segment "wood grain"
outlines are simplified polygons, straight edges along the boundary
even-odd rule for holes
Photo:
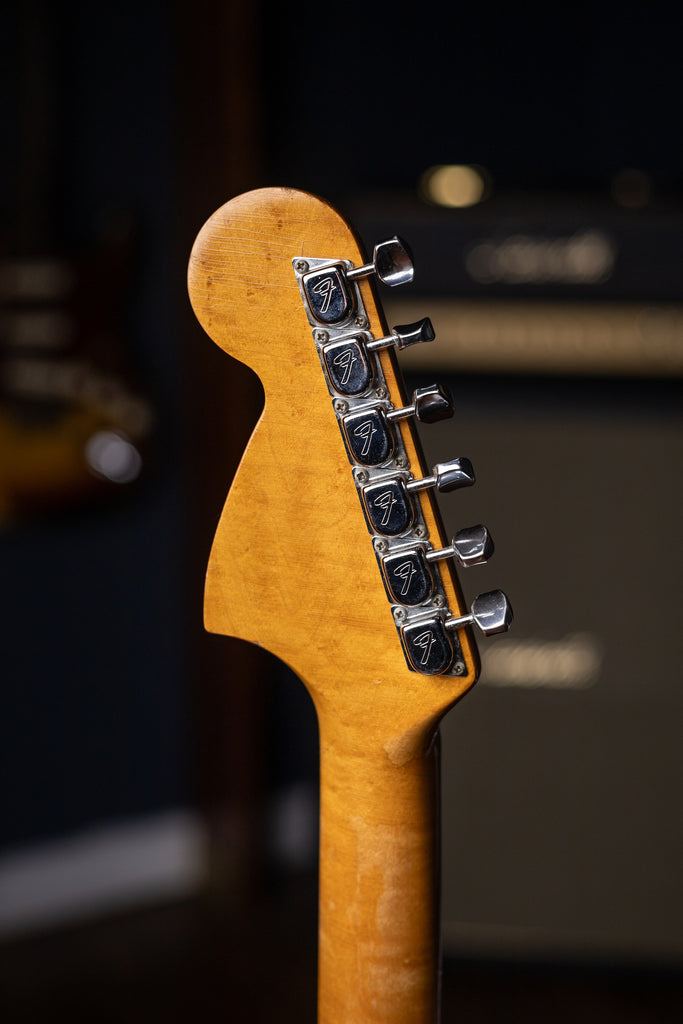
[[[321,814],[319,1024],[427,1024],[435,1019],[438,965],[436,859],[436,735],[439,718],[476,681],[477,655],[468,629],[459,634],[467,670],[465,677],[424,677],[407,669],[292,266],[295,256],[364,261],[357,240],[345,222],[325,201],[288,189],[263,189],[240,196],[217,211],[199,232],[188,269],[190,297],[198,319],[217,345],[256,371],[265,389],[265,409],[248,445],[219,522],[206,576],[205,621],[208,629],[261,644],[288,664],[307,686],[317,709],[321,743]],[[385,350],[380,356],[393,404],[404,404],[405,397],[393,354]],[[360,285],[373,334],[379,338],[387,329],[368,280]],[[447,543],[431,496],[422,494],[423,513],[435,547]],[[452,613],[464,611],[456,578],[447,564],[439,564]],[[414,475],[426,472],[410,423],[400,425]],[[215,459],[225,439],[215,437]]]

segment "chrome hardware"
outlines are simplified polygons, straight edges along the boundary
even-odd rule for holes
[[[493,591],[478,596],[472,603],[470,615],[443,618],[438,614],[426,617],[422,615],[399,627],[402,643],[410,667],[421,674],[434,675],[442,674],[450,670],[454,674],[462,674],[462,669],[457,669],[458,659],[454,643],[456,629],[475,623],[486,636],[507,631],[512,621],[513,615],[511,606],[503,591]],[[406,623],[406,615],[399,622]]]
[[[492,538],[487,528],[481,524],[459,530],[453,538],[450,546],[442,549],[427,551],[425,555],[427,562],[433,562],[452,557],[456,557],[462,567],[486,563],[494,552],[494,546]]]
[[[429,476],[415,479],[401,431],[391,425],[412,416],[422,423],[436,422],[453,415],[453,402],[446,388],[436,385],[414,390],[411,404],[395,409],[378,352],[391,346],[398,350],[434,339],[434,329],[429,318],[393,328],[387,337],[373,338],[358,281],[373,273],[390,287],[410,282],[414,272],[407,247],[396,238],[376,245],[373,262],[354,269],[348,260],[303,256],[291,259],[333,407],[340,427],[393,616],[409,668],[422,674],[462,676],[467,671],[457,630],[472,623],[488,635],[506,630],[513,618],[508,599],[498,591],[476,597],[468,615],[452,616],[443,576],[433,565],[452,556],[463,566],[483,563],[493,554],[493,542],[487,529],[481,525],[458,530],[448,547],[433,549],[421,502],[411,496],[431,486],[444,493],[474,484],[475,476],[470,460],[462,457],[434,465]]]
[[[486,562],[493,553],[494,548],[492,539],[486,527],[479,525],[458,531],[449,547],[426,550],[423,546],[394,548],[387,556],[389,545],[384,541],[375,541],[375,550],[382,556],[381,565],[390,598],[400,604],[409,605],[421,604],[431,597],[434,589],[434,579],[428,565],[454,556],[465,567]],[[437,594],[433,603],[440,608],[446,603],[442,594]],[[417,528],[412,535],[417,534]]]
[[[374,246],[373,261],[360,267],[347,271],[347,280],[354,281],[368,276],[374,273],[382,283],[391,287],[403,285],[412,282],[414,275],[414,268],[410,251],[405,242],[396,236],[378,243]]]
[[[453,400],[449,392],[443,385],[434,385],[416,389],[413,393],[411,406],[393,410],[386,413],[386,417],[389,422],[401,420],[413,416],[421,422],[432,423],[452,417],[454,412]]]
[[[472,486],[476,480],[470,460],[464,457],[460,457],[447,462],[438,464],[432,467],[432,475],[419,479],[407,481],[405,486],[408,491],[413,492],[433,487],[443,493],[459,489],[466,486]]]
[[[430,342],[435,339],[435,333],[431,320],[427,317],[413,323],[394,327],[391,334],[385,337],[368,342],[366,346],[368,351],[374,351],[394,346],[399,350],[404,349],[418,343]]]
[[[470,614],[446,619],[444,624],[447,630],[455,630],[467,625],[476,624],[484,635],[492,635],[508,631],[514,617],[512,607],[506,595],[500,589],[478,595],[472,603]]]

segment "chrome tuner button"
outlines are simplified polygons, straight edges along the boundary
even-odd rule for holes
[[[472,486],[476,480],[471,461],[463,456],[446,462],[435,465],[432,469],[432,475],[420,479],[408,481],[405,488],[409,491],[418,491],[432,487],[441,492],[448,492],[468,486]]]
[[[414,270],[411,253],[406,243],[396,236],[390,239],[377,243],[374,249],[372,262],[346,272],[347,280],[352,281],[368,276],[374,273],[381,282],[391,287],[400,286],[412,282],[414,275]]]
[[[443,385],[432,385],[432,386],[416,389],[413,393],[411,405],[406,407],[387,412],[386,416],[388,421],[394,421],[404,419],[413,416],[421,422],[432,423],[452,417],[454,412],[453,401],[449,391]]]
[[[435,340],[435,332],[431,320],[427,317],[413,323],[394,327],[391,334],[385,337],[367,342],[366,347],[368,351],[374,351],[393,346],[400,350],[407,348],[415,344],[429,342]]]
[[[470,614],[446,619],[444,624],[447,630],[455,630],[470,624],[475,624],[485,636],[492,635],[508,631],[513,619],[513,610],[508,598],[502,591],[496,590],[478,595],[472,603]]]
[[[486,563],[494,552],[494,546],[492,538],[487,528],[481,524],[459,530],[452,539],[451,545],[445,548],[428,551],[425,558],[429,562],[439,561],[446,558],[455,557],[462,567]]]

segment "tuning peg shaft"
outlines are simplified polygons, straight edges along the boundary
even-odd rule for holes
[[[386,413],[386,419],[391,422],[408,418],[413,416],[421,422],[432,423],[452,417],[454,412],[454,406],[452,398],[449,392],[443,385],[434,385],[416,389],[413,393],[411,405],[390,411]]]
[[[432,467],[432,475],[419,479],[407,481],[406,486],[407,491],[412,492],[434,487],[440,492],[445,493],[468,486],[472,486],[476,480],[472,464],[468,458],[460,457],[447,462],[438,464]]]
[[[434,562],[453,557],[465,568],[473,565],[486,563],[494,552],[494,546],[492,538],[487,528],[480,524],[475,526],[462,529],[457,532],[452,539],[451,545],[444,548],[427,551],[425,557],[427,562]]]
[[[444,623],[446,630],[456,630],[466,625],[475,624],[485,636],[506,632],[509,628],[513,619],[513,610],[508,598],[502,591],[496,590],[478,595],[472,603],[470,614],[457,617],[447,618]]]
[[[412,282],[414,275],[414,268],[410,251],[406,243],[395,235],[393,238],[375,244],[372,262],[346,272],[346,279],[351,281],[366,277],[374,273],[380,281],[392,288]]]
[[[435,340],[435,332],[430,318],[426,317],[413,323],[395,326],[390,335],[366,343],[366,349],[371,352],[393,346],[400,351],[415,344],[429,342]]]

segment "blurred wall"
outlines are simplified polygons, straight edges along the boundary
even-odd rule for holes
[[[483,484],[471,514],[493,522],[499,542],[495,580],[518,598],[517,636],[534,651],[587,628],[601,663],[592,688],[561,695],[554,688],[480,690],[469,696],[468,772],[487,764],[485,792],[461,787],[457,709],[447,727],[447,849],[461,860],[446,880],[447,914],[454,940],[509,952],[515,928],[555,929],[554,942],[600,947],[591,915],[558,914],[572,853],[543,864],[545,903],[524,921],[504,861],[485,853],[514,837],[515,858],[534,846],[532,801],[560,823],[586,806],[595,828],[611,828],[591,785],[616,743],[627,772],[613,772],[599,802],[630,811],[618,786],[635,771],[619,716],[628,689],[631,712],[649,689],[648,735],[671,720],[680,653],[670,635],[660,643],[658,603],[675,622],[681,599],[668,563],[676,543],[660,540],[650,560],[632,531],[670,518],[674,495],[658,454],[653,487],[645,439],[674,456],[679,432],[671,373],[680,373],[680,189],[683,159],[676,132],[679,15],[619,4],[588,12],[544,10],[526,18],[513,10],[427,4],[409,11],[379,5],[358,16],[319,6],[233,3],[82,6],[17,3],[9,5],[3,42],[3,112],[9,140],[2,168],[3,259],[49,254],[86,266],[102,243],[102,224],[127,224],[129,245],[111,297],[101,305],[122,356],[116,371],[152,413],[139,479],[52,502],[8,518],[2,535],[3,589],[5,844],[9,851],[108,822],[200,807],[226,875],[242,879],[264,855],[263,810],[271,795],[314,786],[315,732],[309,709],[267,658],[227,641],[201,638],[201,580],[213,526],[231,474],[259,407],[259,388],[247,371],[232,366],[202,334],[187,311],[183,272],[191,241],[204,219],[231,194],[265,184],[289,184],[325,195],[353,214],[369,247],[382,234],[403,233],[416,247],[421,315],[433,312],[442,352],[428,372],[451,375],[462,409],[452,433],[440,426],[432,442],[446,458],[467,438],[481,454]],[[515,779],[515,747],[489,749],[504,703],[535,737],[548,727],[570,741],[563,724],[585,715],[598,733],[579,791],[570,769],[554,787],[539,745],[540,794],[521,772],[515,815],[495,785],[497,769]],[[674,868],[681,845],[676,813],[648,809],[634,829],[649,857],[624,849],[580,857],[580,871],[611,871],[606,861],[622,854],[613,901],[627,900],[629,865],[638,862],[641,907],[663,843],[669,872],[642,930],[669,955],[683,946],[680,934],[656,924],[657,909],[681,903]],[[472,253],[481,245],[502,247],[515,238],[546,246],[587,234],[606,240],[613,264],[595,279],[539,273],[472,275]],[[422,173],[437,163],[484,167],[487,195],[471,209],[428,207],[417,191]],[[624,364],[630,326],[645,309],[664,315],[666,358],[653,365],[644,336]],[[8,400],[2,411],[28,445],[61,408],[19,410]],[[584,566],[569,603],[558,565],[570,550]],[[650,608],[649,632],[634,658],[626,657],[641,602]],[[602,615],[633,586],[629,560],[638,560],[638,600],[623,603],[604,634]],[[667,793],[680,793],[680,764],[666,732]],[[609,460],[621,427],[643,455]],[[307,722],[293,751],[276,717]],[[551,318],[563,359],[553,365],[554,347],[536,341]],[[457,890],[461,870],[471,880],[465,920],[459,916]],[[561,508],[548,499],[559,479],[577,504]],[[661,762],[642,756],[651,770],[646,788],[661,791]],[[635,518],[622,515],[624,502],[643,501]],[[553,826],[549,850],[562,849],[562,829]],[[399,323],[408,310],[400,298],[389,314]],[[590,358],[608,323],[599,366]],[[496,871],[497,895],[486,895],[488,877]],[[429,370],[419,360],[410,370],[417,380]],[[581,874],[570,872],[572,893],[581,889]],[[225,439],[225,459],[216,457],[217,435]],[[579,312],[583,342],[573,343]]]

